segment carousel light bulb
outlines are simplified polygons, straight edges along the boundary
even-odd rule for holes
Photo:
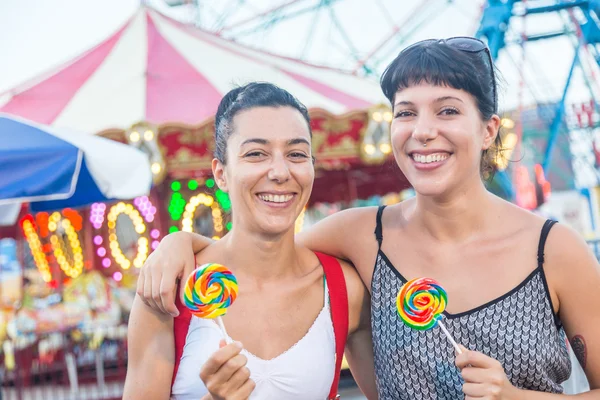
[[[388,111],[385,111],[383,115],[383,119],[387,122],[391,122],[393,117],[392,112]]]
[[[152,206],[150,200],[145,196],[137,198],[134,202],[135,206],[131,204],[120,203],[112,207],[109,216],[116,221],[118,215],[122,213],[128,216],[132,222],[135,230],[139,235],[145,234],[147,228],[140,213],[140,209],[146,218],[150,208]],[[133,262],[125,256],[120,246],[116,232],[116,224],[109,224],[109,245],[111,254],[115,262],[123,269],[129,269]],[[148,255],[148,238],[142,236],[137,239],[137,255],[133,261],[134,265],[143,265]],[[101,249],[98,249],[98,255],[102,257],[103,255]],[[160,232],[157,231],[157,236],[160,236]]]
[[[379,147],[382,153],[386,154],[390,154],[392,150],[391,145],[388,143],[381,143]]]
[[[512,119],[508,118],[502,118],[501,121],[501,126],[507,129],[513,129],[515,125],[515,123]]]
[[[150,130],[146,130],[144,133],[144,139],[147,141],[151,141],[154,137],[154,133]]]
[[[136,143],[134,142],[138,142],[140,140],[140,136],[139,132],[135,131],[132,131],[130,135],[130,141]]]
[[[364,150],[367,154],[371,155],[375,153],[375,146],[372,144],[365,144],[364,146]]]
[[[188,188],[193,191],[195,191],[198,187],[199,186],[197,181],[195,180],[190,180],[188,183]]]
[[[157,162],[153,162],[155,163],[152,163],[151,168],[152,173],[156,175],[160,173],[162,169],[161,165]]]
[[[65,254],[66,248],[66,244],[62,236],[55,234],[51,236],[50,240],[56,260],[63,272],[70,278],[75,278],[79,276],[83,269],[83,254],[78,235],[70,220],[66,219],[60,220],[61,217],[59,213],[55,213],[50,217],[57,225],[60,221],[60,225],[64,228],[71,250],[73,264],[68,260]],[[80,217],[76,212],[72,217]]]
[[[374,112],[372,115],[372,119],[376,122],[381,122],[383,117],[381,113],[379,112]]]
[[[22,223],[22,228],[34,259],[36,266],[42,277],[45,282],[49,282],[52,278],[49,268],[48,262],[45,254],[42,249],[40,241],[38,235],[30,221],[27,220]]]

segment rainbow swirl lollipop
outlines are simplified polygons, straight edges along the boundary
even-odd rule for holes
[[[399,316],[406,325],[417,330],[427,330],[436,326],[438,322],[442,317],[441,315],[446,308],[447,300],[447,295],[445,291],[438,282],[429,278],[418,278],[410,281],[403,285],[397,297],[396,305]]]
[[[220,317],[226,313],[228,307],[232,305],[237,296],[238,290],[238,285],[235,277],[232,272],[222,265],[214,263],[209,263],[201,266],[192,272],[186,282],[183,295],[183,302],[187,308],[189,308],[192,314],[198,317],[211,319]]]

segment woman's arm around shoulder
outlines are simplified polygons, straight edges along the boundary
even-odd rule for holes
[[[550,290],[558,301],[554,306],[559,310],[559,315],[573,349],[585,372],[595,396],[600,396],[600,267],[596,258],[587,244],[576,232],[562,224],[556,224],[550,232],[545,248],[545,260],[544,269],[547,277]]]
[[[174,299],[178,279],[182,278],[186,270],[192,271],[195,267],[195,254],[201,251],[215,241],[196,233],[180,231],[165,236],[161,241],[157,249],[150,254],[140,271],[137,286],[137,294],[146,305],[155,310],[175,317],[179,314]]]
[[[373,348],[371,334],[370,309],[370,296],[368,292],[354,267],[344,261],[340,261],[345,277],[348,295],[349,311],[349,334],[346,346],[345,355],[350,367],[352,374],[361,390],[369,400],[377,399],[377,391],[375,377],[373,355]]]
[[[131,313],[128,326],[128,366],[123,398],[125,400],[168,400],[171,392],[171,383],[175,360],[173,325],[173,318],[169,315],[154,310],[142,302],[140,298],[136,296]]]
[[[375,246],[374,232],[376,219],[377,207],[362,207],[347,209],[330,215],[296,236],[296,241],[300,244],[314,251],[325,253],[341,259],[355,261],[360,255],[365,253],[365,246]]]

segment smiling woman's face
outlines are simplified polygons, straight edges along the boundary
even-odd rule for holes
[[[306,121],[300,112],[291,107],[257,107],[238,113],[233,120],[233,133],[227,141],[227,165],[223,164],[217,160],[213,160],[213,172],[220,188],[228,192],[231,200],[234,222],[234,226],[244,225],[249,229],[268,234],[279,234],[294,229],[296,219],[308,201],[310,196],[314,179],[314,169],[312,161],[310,132]]]
[[[497,130],[495,119],[483,122],[473,96],[464,91],[445,86],[439,86],[423,83],[400,90],[396,93],[393,107],[394,117],[391,127],[391,139],[395,158],[400,168],[417,193],[427,196],[442,196],[476,179],[480,180],[480,169],[481,153],[493,143]]]

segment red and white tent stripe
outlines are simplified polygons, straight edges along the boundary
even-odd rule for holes
[[[0,111],[21,116],[36,122],[70,128],[94,134],[109,128],[126,128],[139,121],[148,121],[153,123],[178,122],[190,124],[201,123],[213,115],[222,96],[235,85],[255,80],[272,82],[290,91],[309,108],[321,108],[335,114],[368,107],[385,101],[377,82],[328,68],[314,66],[295,60],[244,47],[193,27],[181,24],[147,8],[141,9],[115,34],[68,64],[32,82],[0,95]]]

